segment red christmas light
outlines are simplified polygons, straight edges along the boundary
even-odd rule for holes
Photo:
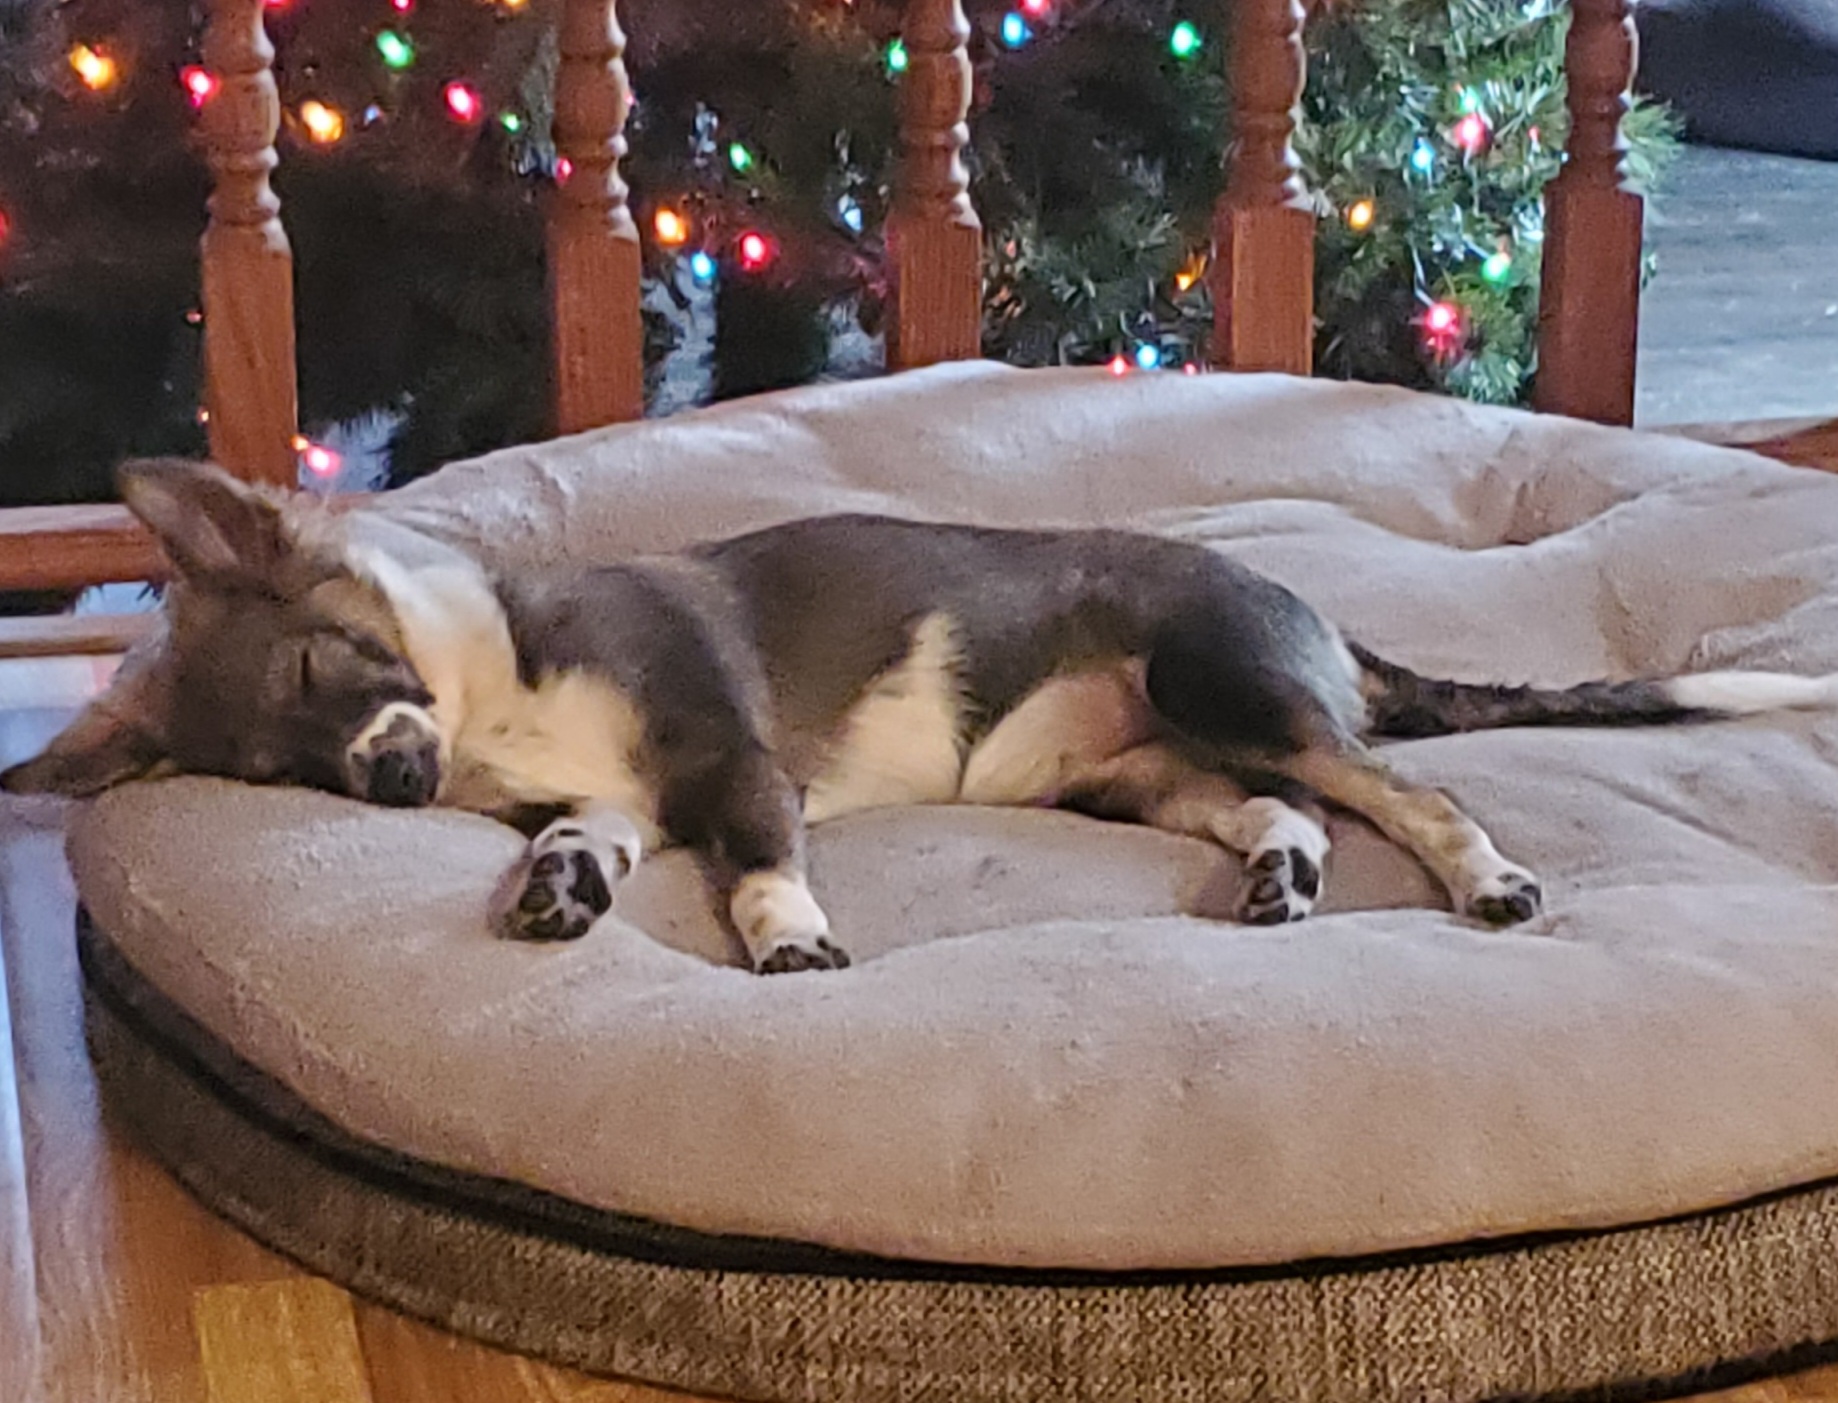
[[[558,185],[566,183],[571,176],[574,168],[571,160],[564,156],[558,156],[555,163],[554,172],[554,177]]]
[[[1459,120],[1454,129],[1453,136],[1456,143],[1470,155],[1479,154],[1489,144],[1491,132],[1485,119],[1477,113],[1472,113]]]
[[[414,0],[391,0],[392,7],[396,12],[404,14],[409,13],[413,8],[414,4]]]
[[[197,65],[189,65],[180,70],[181,83],[186,90],[190,104],[199,110],[216,95],[221,86],[221,80],[204,67]]]
[[[1439,300],[1426,308],[1420,320],[1427,349],[1434,355],[1444,358],[1452,357],[1461,348],[1466,336],[1465,318],[1461,308],[1457,304]]]
[[[330,478],[340,471],[342,464],[341,456],[335,451],[325,446],[312,443],[300,435],[294,435],[292,445],[310,472],[321,478]]]
[[[769,266],[776,259],[777,249],[775,241],[759,231],[750,230],[742,234],[737,242],[740,266],[745,272],[758,272]]]
[[[477,91],[462,82],[454,81],[444,85],[443,94],[448,111],[455,120],[469,124],[478,120],[483,108],[482,100]]]
[[[1113,376],[1120,377],[1126,375],[1131,367],[1131,362],[1123,355],[1119,353],[1112,358],[1107,364],[1107,368]]]
[[[1033,18],[1039,18],[1045,15],[1051,10],[1052,0],[1021,0],[1020,7],[1024,13]]]
[[[0,210],[0,247],[4,247],[11,232],[11,222],[4,210]]]

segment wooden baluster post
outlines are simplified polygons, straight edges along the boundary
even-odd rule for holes
[[[222,85],[201,112],[201,136],[214,181],[207,228],[201,241],[205,398],[211,455],[222,467],[244,478],[291,486],[298,481],[293,439],[298,424],[291,253],[269,177],[278,160],[274,144],[279,122],[279,100],[271,65],[274,54],[263,27],[264,0],[212,0],[202,59]]]
[[[1629,0],[1574,0],[1565,58],[1571,126],[1566,164],[1547,190],[1539,329],[1539,360],[1533,400],[1538,409],[1614,424],[1633,423],[1644,201],[1622,186],[1622,116],[1628,110],[1637,57],[1637,38]]]
[[[969,178],[961,154],[968,140],[967,116],[973,77],[965,43],[971,31],[960,0],[907,0],[902,34],[909,64],[899,87],[899,126],[902,160],[889,231],[895,305],[889,323],[888,364],[899,369],[979,356],[981,348],[981,227],[968,193]]]
[[[1306,375],[1312,370],[1313,338],[1314,215],[1307,208],[1292,140],[1306,72],[1302,33],[1305,15],[1301,0],[1233,0],[1233,36],[1230,59],[1236,138],[1228,184],[1215,213],[1213,262],[1210,277],[1215,313],[1210,356],[1215,365],[1234,370],[1271,370]]]
[[[614,0],[564,0],[559,34],[560,62],[555,95],[555,145],[573,169],[557,189],[549,218],[548,258],[552,302],[558,427],[563,434],[640,418],[644,413],[643,330],[641,311],[641,248],[617,164],[628,148],[623,133],[631,98],[623,57],[626,40],[618,22]]]

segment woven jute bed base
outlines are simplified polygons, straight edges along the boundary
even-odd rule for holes
[[[1616,1231],[1269,1269],[1111,1277],[972,1270],[854,1257],[799,1245],[712,1237],[583,1208],[517,1185],[456,1173],[353,1139],[235,1056],[138,976],[88,921],[79,924],[92,1052],[110,1099],[144,1142],[200,1200],[256,1238],[363,1296],[488,1343],[590,1370],[726,1397],[787,1403],[976,1403],[1060,1399],[1115,1403],[1384,1403],[1407,1400],[1673,1396],[1838,1356],[1838,1185],[1817,1185],[1704,1215]]]

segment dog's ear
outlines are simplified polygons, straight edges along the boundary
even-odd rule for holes
[[[118,490],[127,507],[153,532],[177,572],[196,583],[229,587],[260,587],[273,581],[288,547],[279,498],[241,482],[216,467],[175,459],[153,459],[128,462],[117,471]]]
[[[163,738],[168,702],[164,638],[145,643],[122,662],[109,688],[52,740],[40,755],[0,772],[0,790],[17,794],[50,794],[76,798],[90,796],[114,785],[147,775],[162,765],[168,753]]]

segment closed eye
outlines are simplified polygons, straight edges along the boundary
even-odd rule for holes
[[[305,693],[311,690],[313,682],[310,644],[299,649],[297,664],[297,680],[300,692]]]

